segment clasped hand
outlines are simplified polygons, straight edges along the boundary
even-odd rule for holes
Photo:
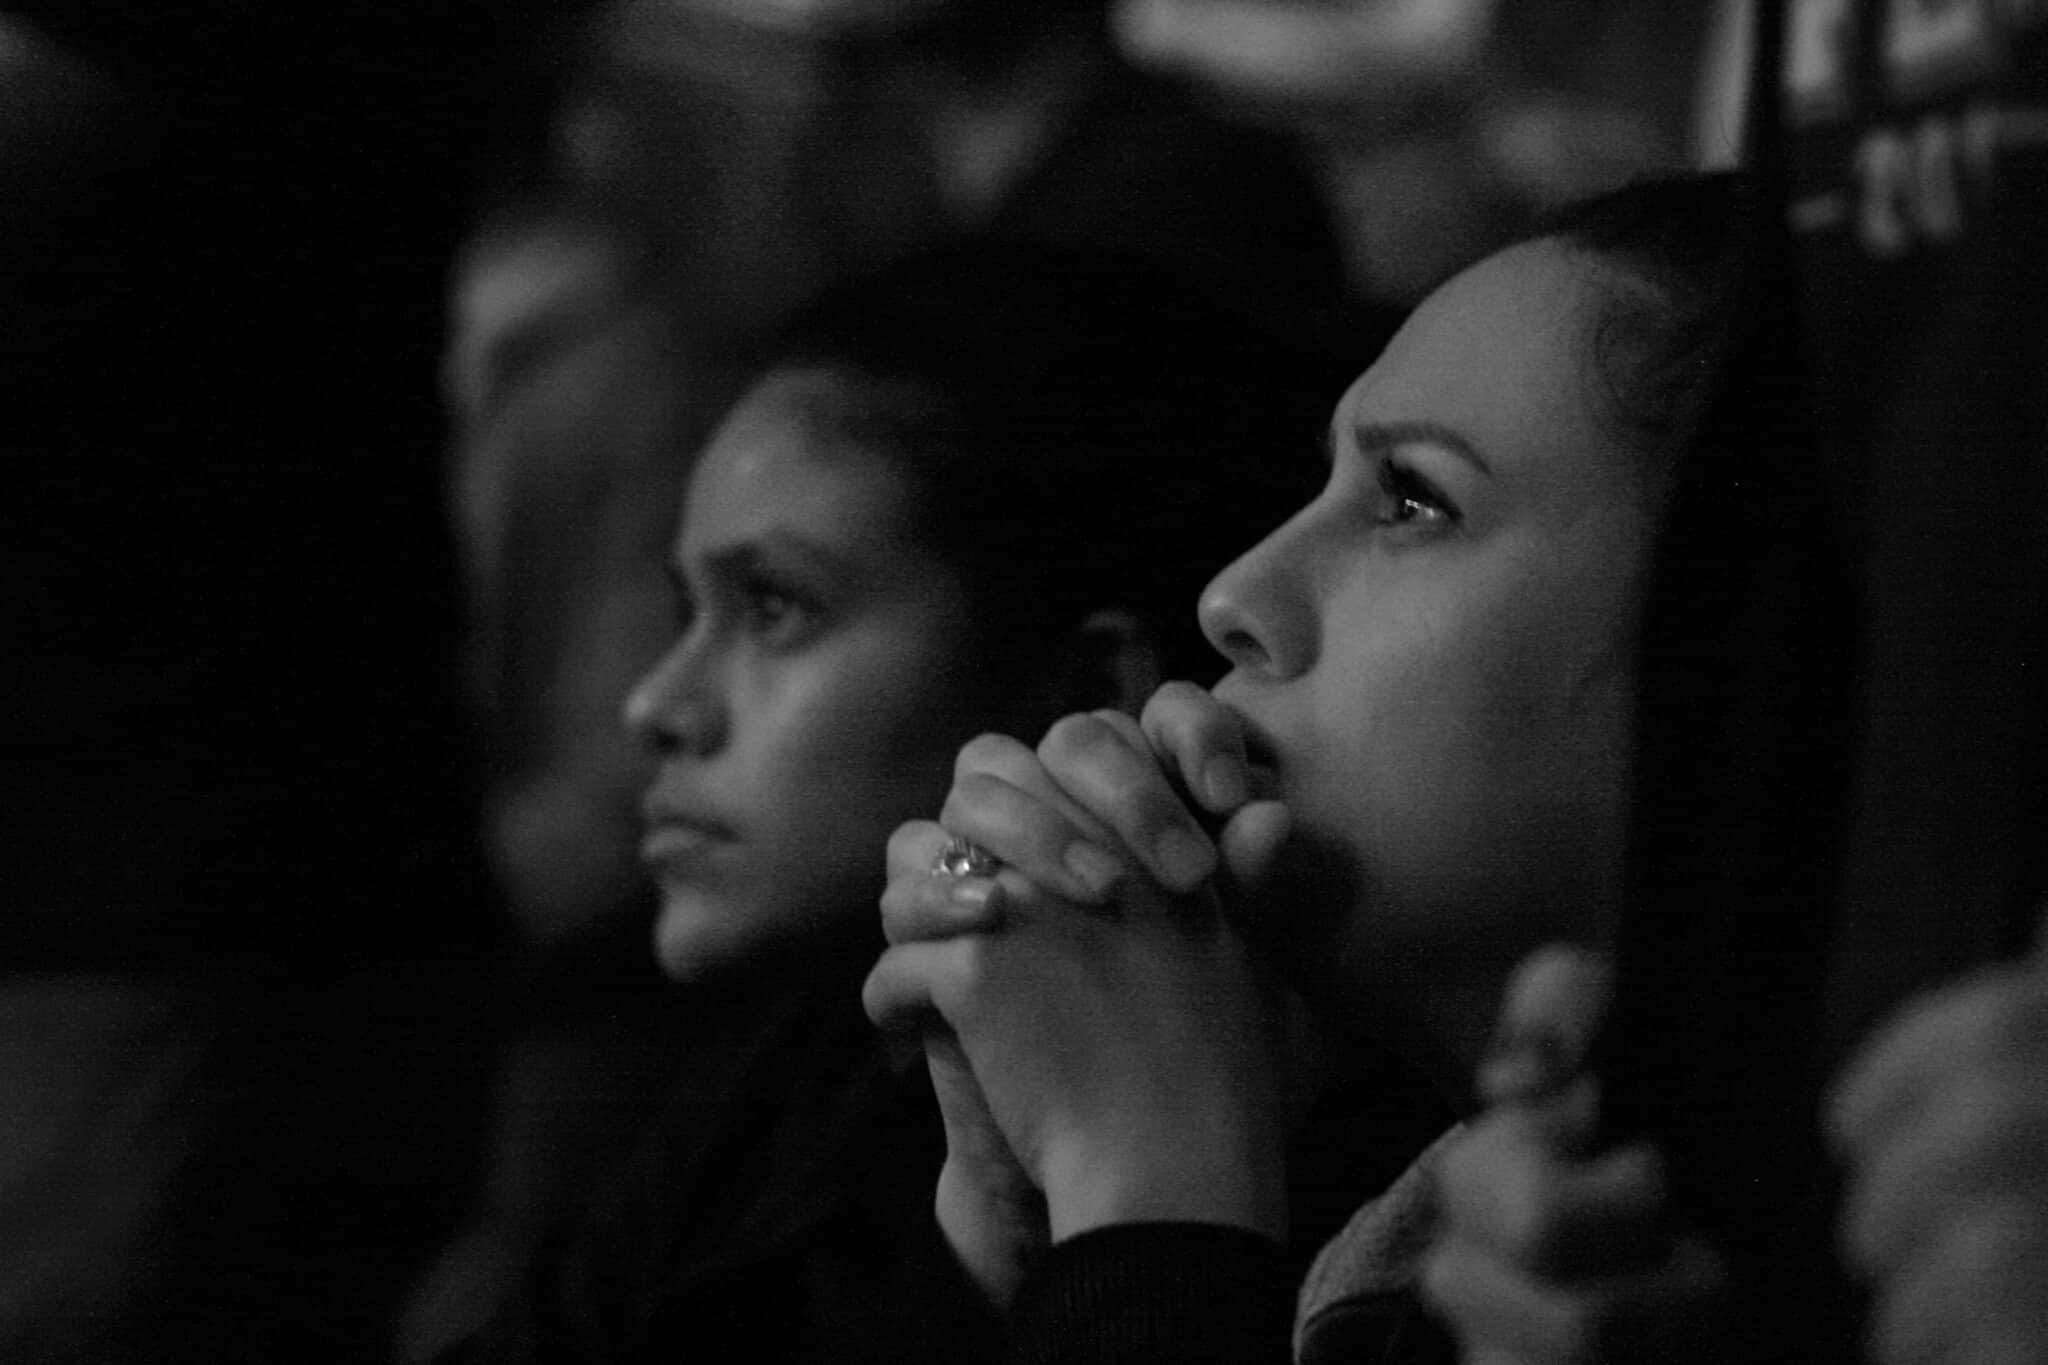
[[[1110,1223],[1196,1220],[1242,1226],[1281,1239],[1286,1232],[1284,1155],[1287,1051],[1280,992],[1219,897],[1218,885],[1255,882],[1285,834],[1285,812],[1273,801],[1253,800],[1241,728],[1235,716],[1191,684],[1168,684],[1135,722],[1115,711],[1072,716],[1055,724],[1035,750],[1004,736],[983,736],[962,749],[941,821],[905,824],[891,840],[883,919],[889,947],[870,974],[864,996],[869,1015],[884,1028],[921,1030],[946,1126],[949,1151],[935,1213],[964,1265],[996,1302],[1007,1301],[1037,1248]],[[994,878],[953,878],[930,871],[950,835],[969,837],[1005,863]],[[1223,821],[1213,841],[1195,811]]]

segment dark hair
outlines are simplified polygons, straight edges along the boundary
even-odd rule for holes
[[[1530,240],[1553,239],[1597,258],[1607,267],[1602,304],[1591,328],[1592,373],[1610,417],[1630,436],[1656,449],[1681,447],[1700,439],[1732,362],[1748,359],[1755,341],[1763,208],[1756,186],[1737,172],[1651,180],[1566,209],[1531,233]]]
[[[1131,609],[1156,633],[1174,673],[1199,675],[1217,664],[1195,627],[1194,600],[1205,579],[1297,508],[1320,479],[1317,442],[1344,377],[1328,359],[1281,344],[1156,266],[1116,254],[976,241],[913,260],[831,293],[796,319],[769,350],[768,371],[817,367],[838,377],[844,397],[825,418],[887,461],[915,489],[914,521],[927,549],[959,570],[985,613],[1022,643],[1068,629],[1094,609]]]
[[[1846,564],[1808,409],[1783,204],[1741,173],[1647,183],[1567,213],[1547,233],[1612,265],[1608,300],[1594,324],[1592,355],[1614,416],[1679,460],[1661,535],[1643,639],[1632,850],[1617,997],[1603,1045],[1603,1120],[1619,1135],[1651,1134],[1670,1153],[1678,1196],[1720,1231],[1782,1240],[1806,1162],[1807,1124],[1785,1122],[1811,1100],[1801,1045],[1814,1038],[1846,800],[1855,622]]]

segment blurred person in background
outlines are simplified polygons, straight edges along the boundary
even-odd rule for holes
[[[562,174],[641,204],[665,226],[665,240],[688,244],[685,312],[695,326],[770,320],[820,286],[961,231],[1117,249],[1163,261],[1196,283],[1291,329],[1326,314],[1342,289],[1328,209],[1289,140],[1223,116],[1186,84],[1138,72],[1116,52],[1103,0],[1062,0],[1023,7],[994,0],[882,0],[878,3],[781,4],[778,0],[634,0],[611,7],[587,35],[582,74],[570,83],[554,135]]]
[[[494,357],[491,391],[476,391],[459,439],[452,487],[468,590],[467,675],[482,752],[482,827],[497,889],[516,932],[512,953],[501,963],[489,1017],[496,1040],[491,1124],[478,1191],[461,1232],[416,1290],[401,1333],[403,1355],[420,1356],[476,1325],[517,1278],[544,1231],[574,1205],[644,1124],[688,1034],[690,1019],[645,950],[654,902],[637,862],[640,796],[652,771],[651,756],[618,723],[618,698],[659,652],[673,616],[663,557],[690,457],[718,415],[705,400],[724,386],[711,364],[682,351],[659,296],[637,303],[616,300],[546,338],[533,354]]]
[[[441,280],[460,227],[464,174],[485,104],[468,79],[523,17],[518,5],[268,13],[245,7],[20,3],[2,18],[0,341],[9,455],[23,482],[5,504],[7,678],[0,991],[0,1356],[34,1362],[359,1360],[383,1353],[394,1298],[455,1212],[480,1098],[471,1077],[477,947],[490,933],[471,829],[472,780],[455,683],[456,588],[440,493],[442,428],[435,389]]]
[[[859,1013],[858,983],[877,945],[872,916],[887,828],[943,793],[957,746],[982,728],[1044,719],[1073,704],[1131,707],[1167,669],[1193,666],[1193,625],[1178,607],[1219,548],[1274,517],[1292,492],[1294,465],[1248,458],[1277,432],[1307,429],[1327,390],[1314,363],[1206,302],[1183,282],[1116,255],[986,243],[912,261],[836,292],[795,320],[693,467],[673,552],[678,634],[625,703],[633,729],[660,762],[645,799],[646,856],[661,894],[653,950],[703,1028],[673,1059],[664,1112],[585,1217],[563,1231],[495,1322],[449,1357],[464,1361],[715,1359],[973,1359],[993,1328],[933,1220],[941,1121],[918,1060],[890,1057]]]
[[[1518,0],[1119,0],[1114,9],[1116,33],[1131,61],[1208,83],[1240,111],[1300,133],[1314,149],[1339,216],[1354,289],[1410,304],[1446,277],[1566,202],[1617,187],[1632,178],[1684,167],[1704,9],[1684,0],[1523,3]]]

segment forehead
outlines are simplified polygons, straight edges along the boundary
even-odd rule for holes
[[[691,477],[677,549],[686,556],[779,531],[842,541],[899,541],[908,529],[909,489],[885,458],[833,428],[827,416],[833,380],[820,374],[773,375],[754,387],[730,413],[701,454]]]
[[[1454,427],[1477,446],[1500,475],[1512,478],[1559,455],[1623,456],[1628,452],[1599,413],[1589,356],[1592,327],[1602,295],[1598,263],[1551,240],[1515,246],[1488,258],[1443,285],[1417,309],[1376,362],[1354,384],[1339,409],[1339,420],[1366,422],[1430,420]]]

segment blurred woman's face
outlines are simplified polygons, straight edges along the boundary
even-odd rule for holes
[[[1332,422],[1330,478],[1317,499],[1216,578],[1202,600],[1203,628],[1234,665],[1215,693],[1250,722],[1256,765],[1292,808],[1295,834],[1261,906],[1311,994],[1423,1063],[1461,1074],[1491,1017],[1502,972],[1538,938],[1601,934],[1616,906],[1625,823],[1638,618],[1667,475],[1602,422],[1587,353],[1598,263],[1547,240],[1510,249],[1475,266],[1434,293],[1340,402]]]
[[[682,634],[627,698],[627,723],[657,749],[661,767],[645,795],[643,857],[660,885],[657,955],[669,975],[687,980],[761,957],[852,916],[868,924],[883,881],[883,849],[894,826],[937,808],[948,789],[953,754],[988,718],[972,697],[975,626],[964,586],[910,536],[908,491],[883,459],[835,434],[814,412],[831,379],[813,373],[770,377],[741,403],[711,442],[692,476],[673,556]]]

